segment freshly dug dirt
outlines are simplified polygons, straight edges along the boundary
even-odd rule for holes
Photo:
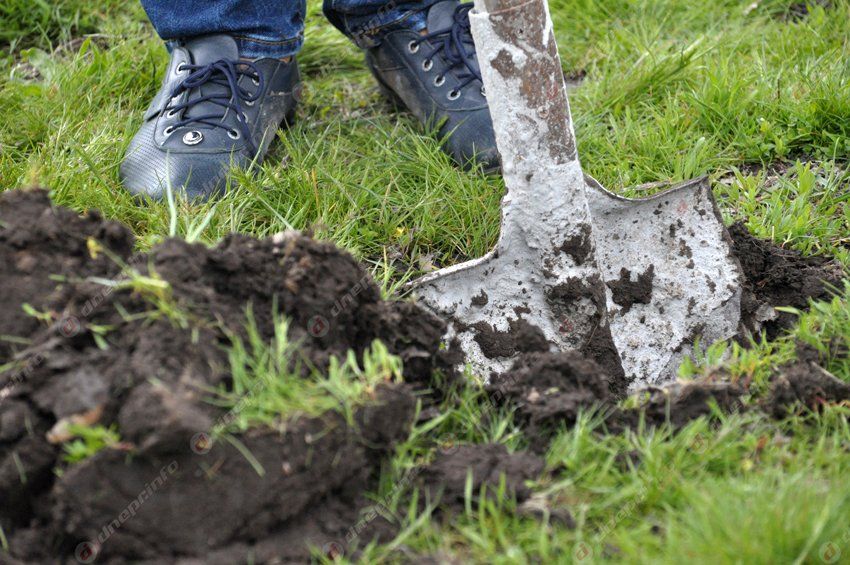
[[[740,412],[745,409],[742,398],[746,392],[742,387],[723,378],[717,379],[708,378],[696,381],[677,383],[652,391],[648,399],[637,408],[613,412],[607,422],[608,429],[616,432],[626,428],[634,429],[638,427],[642,419],[647,427],[654,427],[668,424],[674,429],[680,429],[697,418],[711,415],[715,407],[724,413]]]
[[[776,418],[783,418],[803,410],[819,411],[824,405],[850,403],[850,384],[840,380],[820,366],[820,360],[818,352],[812,348],[802,345],[798,349],[798,360],[781,368],[779,375],[774,382],[769,395],[762,404],[762,409]]]
[[[357,521],[362,495],[380,468],[382,458],[408,433],[415,411],[414,396],[404,385],[381,385],[356,414],[354,427],[335,413],[283,422],[279,428],[261,427],[211,445],[204,434],[233,415],[207,402],[210,388],[229,385],[228,361],[222,345],[229,343],[228,332],[244,336],[249,303],[261,335],[268,340],[273,334],[273,310],[292,320],[289,333],[303,367],[325,368],[331,357],[352,350],[359,354],[378,338],[404,360],[407,382],[428,383],[434,370],[450,371],[439,348],[444,324],[411,304],[382,302],[377,286],[352,257],[332,246],[292,233],[260,241],[233,235],[213,249],[170,239],[146,255],[130,256],[132,241],[126,230],[92,215],[81,219],[63,208],[51,207],[45,192],[10,192],[1,198],[0,287],[5,289],[0,306],[11,312],[28,302],[41,312],[38,319],[25,315],[3,320],[3,333],[17,337],[4,351],[3,363],[15,361],[0,377],[0,520],[15,558],[28,563],[56,562],[97,553],[98,562],[145,561],[167,563],[185,559],[234,564],[252,553],[257,561],[304,562],[311,548],[342,537]],[[63,462],[61,446],[73,422],[117,427],[122,441],[75,465]],[[114,288],[85,279],[95,275],[129,283],[105,250],[122,258],[146,278]],[[392,532],[388,524],[376,519],[359,536],[364,543]]]
[[[452,378],[458,351],[440,348],[445,324],[412,304],[382,301],[377,286],[353,258],[333,246],[291,232],[260,241],[233,234],[213,249],[170,239],[146,254],[132,254],[133,238],[124,226],[52,206],[45,191],[0,193],[0,367],[0,525],[9,539],[13,557],[24,563],[55,562],[94,555],[101,561],[238,563],[251,554],[256,562],[304,562],[313,546],[334,553],[356,523],[360,543],[391,536],[395,527],[378,516],[364,524],[359,512],[384,458],[407,434],[416,408],[410,385],[383,385],[356,414],[353,426],[335,412],[259,428],[211,444],[204,434],[232,415],[207,401],[210,389],[231,384],[225,345],[233,334],[245,338],[249,312],[264,340],[273,336],[275,314],[290,320],[289,337],[298,346],[296,360],[301,370],[325,369],[333,356],[363,352],[377,338],[404,361],[406,383],[429,386],[435,370]],[[592,343],[585,352],[549,353],[535,328],[517,323],[507,334],[481,329],[482,348],[525,353],[510,371],[494,377],[487,390],[493,404],[511,404],[539,450],[551,429],[574,423],[581,409],[605,407],[611,429],[637,426],[642,414],[648,425],[680,425],[710,412],[713,402],[726,411],[740,410],[743,391],[735,385],[711,381],[676,385],[654,392],[640,409],[622,412],[610,407],[627,390],[624,376],[589,359],[612,358],[602,345]],[[751,237],[741,225],[730,230],[748,280],[745,310],[749,327],[775,336],[790,320],[763,318],[771,306],[805,307],[807,298],[827,298],[823,280],[837,284],[841,270],[825,259],[807,259]],[[501,445],[478,445],[442,453],[419,475],[420,484],[447,509],[464,503],[467,473],[472,470],[474,494],[484,485],[494,494],[503,475],[510,494],[522,502],[531,495],[524,483],[539,476],[544,462],[532,453],[510,453]],[[846,400],[847,389],[807,366],[788,370],[773,392],[771,411],[786,413],[788,407]],[[61,446],[74,422],[116,427],[122,441],[77,464],[66,464]],[[617,286],[623,308],[646,299],[645,284]],[[118,262],[128,264],[138,274],[130,280]],[[580,240],[569,249],[582,254]]]
[[[130,560],[170,562],[181,557],[198,557],[207,562],[238,563],[252,554],[263,563],[277,558],[285,562],[302,562],[309,557],[310,547],[321,548],[330,540],[341,538],[357,522],[360,505],[366,505],[359,495],[367,487],[393,443],[406,437],[414,409],[413,395],[402,389],[388,388],[377,393],[374,404],[358,413],[358,427],[350,427],[335,413],[321,418],[296,420],[283,432],[262,428],[240,435],[238,440],[254,461],[252,462],[231,443],[215,442],[207,453],[194,453],[186,436],[153,450],[107,449],[80,464],[71,465],[36,502],[40,506],[28,528],[13,529],[10,543],[14,555],[33,562],[43,562],[61,555],[72,555],[88,543],[104,562]],[[375,521],[376,531],[361,531],[361,538],[368,542],[376,536],[385,541],[395,533],[391,525]]]
[[[67,287],[54,277],[81,278],[94,275],[108,277],[118,272],[118,265],[103,253],[93,256],[91,249],[101,246],[110,249],[123,260],[132,253],[133,239],[128,229],[117,223],[104,221],[96,210],[81,217],[71,210],[51,206],[46,191],[10,191],[0,193],[0,279],[3,283],[0,300],[0,366],[27,346],[25,339],[33,334],[39,327],[38,320],[24,311],[23,305],[28,304],[38,311],[68,300]]]
[[[506,447],[500,444],[484,444],[482,445],[462,445],[450,450],[439,452],[435,460],[420,473],[418,483],[431,501],[439,500],[441,510],[463,509],[464,505],[468,474],[472,476],[472,495],[477,497],[485,486],[486,495],[492,497],[497,493],[502,479],[505,484],[505,494],[522,503],[530,497],[531,492],[524,482],[539,478],[545,466],[543,459],[531,453],[521,452],[509,453]]]
[[[617,395],[611,391],[611,379],[598,364],[576,352],[530,354],[519,358],[510,371],[495,376],[486,389],[490,401],[499,406],[507,404],[516,407],[516,415],[536,449],[543,449],[546,437],[561,426],[572,426],[576,421],[580,411],[613,402]]]
[[[511,357],[520,352],[537,352],[547,351],[550,346],[542,330],[523,319],[510,320],[510,330],[502,332],[496,329],[486,322],[479,322],[473,326],[477,331],[475,339],[485,356],[491,359],[502,357]]]
[[[535,453],[544,450],[553,433],[563,426],[570,427],[576,422],[580,412],[598,408],[604,414],[608,430],[617,433],[627,428],[636,429],[642,420],[649,427],[668,424],[677,429],[697,418],[711,414],[714,404],[725,413],[743,410],[742,398],[744,389],[721,378],[674,384],[653,390],[645,401],[637,408],[622,410],[615,405],[619,397],[611,390],[609,377],[599,365],[575,352],[529,354],[520,358],[511,370],[495,377],[487,388],[488,400],[498,406],[507,405],[513,407],[517,418],[525,430]]]
[[[733,251],[740,262],[746,278],[742,307],[742,320],[747,329],[754,332],[763,331],[772,339],[793,325],[795,318],[792,314],[776,312],[772,308],[786,306],[802,309],[808,308],[808,300],[826,300],[830,298],[829,286],[838,287],[846,275],[838,263],[826,257],[804,257],[797,251],[784,249],[768,241],[753,237],[743,223],[737,223],[728,228],[733,241]]]

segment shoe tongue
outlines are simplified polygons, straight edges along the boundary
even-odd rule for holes
[[[238,47],[236,42],[232,37],[225,35],[209,35],[191,39],[186,41],[185,45],[187,49],[191,54],[195,65],[205,65],[213,63],[220,60],[237,61],[239,57]]]
[[[454,22],[454,15],[456,8],[460,3],[456,0],[444,0],[432,6],[428,12],[427,17],[427,28],[429,33],[433,33],[450,29]]]
[[[239,58],[238,48],[234,39],[226,35],[210,35],[191,39],[185,42],[185,48],[190,52],[194,65],[207,65],[222,60],[237,62]],[[229,111],[211,101],[206,101],[195,104],[184,113],[184,118],[188,118],[209,115],[223,115],[222,122],[228,117],[232,119],[233,113]],[[220,96],[226,99],[232,98],[233,94],[228,87],[213,82],[209,82],[192,92],[190,99],[196,99],[206,96]],[[192,129],[209,129],[210,125],[196,123]]]

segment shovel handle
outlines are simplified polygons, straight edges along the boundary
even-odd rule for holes
[[[470,16],[498,145],[506,173],[569,163],[578,159],[566,87],[547,1],[543,0],[475,0],[475,9]]]

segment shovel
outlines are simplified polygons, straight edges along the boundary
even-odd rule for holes
[[[501,158],[507,193],[502,202],[501,232],[496,248],[482,258],[440,270],[411,283],[420,302],[448,321],[447,340],[457,340],[474,372],[484,377],[507,370],[519,354],[530,351],[578,350],[600,363],[614,379],[612,388],[621,393],[674,380],[678,366],[695,348],[733,337],[739,328],[743,276],[706,179],[689,182],[650,198],[634,200],[615,195],[584,174],[579,161],[565,84],[547,0],[476,0],[470,19]]]

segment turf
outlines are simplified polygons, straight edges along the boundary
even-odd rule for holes
[[[458,171],[411,117],[397,114],[382,100],[357,51],[321,18],[318,2],[311,1],[306,45],[300,57],[307,90],[297,120],[259,170],[235,172],[231,194],[214,203],[138,206],[119,186],[117,169],[124,150],[158,84],[167,56],[136,3],[69,0],[58,2],[6,0],[0,10],[0,189],[49,186],[56,202],[80,210],[96,208],[132,226],[142,250],[173,234],[213,243],[232,230],[262,236],[289,228],[308,229],[345,247],[369,263],[388,295],[416,274],[482,254],[496,241],[502,184],[498,177]],[[743,220],[754,233],[808,254],[830,253],[850,268],[850,193],[846,160],[850,145],[850,3],[729,0],[551,0],[551,8],[567,76],[582,79],[571,96],[583,165],[605,185],[628,195],[644,195],[680,180],[709,174],[727,221]],[[452,394],[438,419],[416,429],[387,467],[375,498],[406,517],[402,534],[392,544],[367,549],[369,559],[389,561],[428,555],[450,562],[835,563],[850,556],[850,431],[847,406],[776,423],[754,414],[727,415],[717,426],[700,419],[677,434],[662,430],[598,437],[592,414],[553,440],[546,458],[554,476],[534,486],[550,507],[569,507],[578,527],[515,516],[509,499],[469,505],[465,514],[448,523],[406,505],[405,478],[432,455],[432,441],[497,441],[519,449],[527,442],[507,411],[481,409],[482,391],[470,384]],[[815,305],[792,333],[774,342],[758,342],[750,349],[721,344],[682,370],[687,376],[725,367],[734,377],[752,380],[756,395],[767,388],[779,365],[793,358],[797,339],[828,352],[850,345],[850,289],[838,289],[835,301]],[[826,369],[850,382],[850,360],[835,354]],[[621,462],[629,452],[639,464]]]

